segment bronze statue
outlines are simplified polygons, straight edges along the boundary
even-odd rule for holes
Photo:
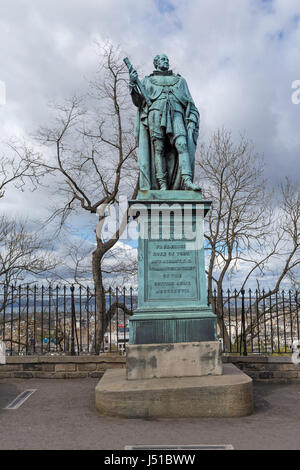
[[[136,72],[126,57],[124,60],[129,70],[130,79],[129,83],[130,91],[134,105],[138,108],[135,130],[139,145],[138,158],[140,173],[140,190],[152,189],[169,190],[202,190],[193,183],[194,173],[196,144],[199,131],[199,114],[190,93],[185,79],[178,74],[174,74],[169,68],[169,59],[164,53],[154,57],[154,65],[155,69],[152,74],[140,81]]]

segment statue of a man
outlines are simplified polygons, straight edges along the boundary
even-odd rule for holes
[[[199,114],[190,93],[185,79],[169,70],[169,59],[164,53],[154,57],[154,71],[151,75],[146,76],[140,83],[136,72],[131,65],[129,69],[130,77],[129,87],[134,105],[138,107],[136,126],[136,134],[139,146],[138,157],[140,172],[140,190],[154,189],[169,190],[167,189],[200,190],[193,182],[196,144],[199,131]]]

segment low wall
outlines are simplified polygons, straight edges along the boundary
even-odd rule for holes
[[[7,378],[81,378],[90,377],[101,378],[104,372],[110,368],[125,368],[125,357],[115,354],[105,354],[98,356],[86,355],[88,356],[6,356],[6,364],[0,364],[0,379]],[[232,363],[256,381],[263,382],[281,383],[300,382],[300,364],[296,365],[291,362],[291,357],[283,356],[249,356],[245,357],[230,355],[223,355],[222,359],[224,363]]]
[[[0,365],[0,378],[64,378],[72,378],[101,377],[106,370],[110,368],[121,368],[125,367],[125,358],[116,354],[104,354],[100,356],[94,356],[90,355],[84,356],[7,356],[5,365]]]
[[[260,382],[283,383],[300,382],[300,364],[292,364],[290,356],[245,356],[247,357],[230,355],[223,355],[222,359],[224,363],[232,363],[253,379],[255,381]]]

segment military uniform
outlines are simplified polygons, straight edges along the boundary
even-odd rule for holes
[[[183,138],[186,143],[188,140],[188,123],[192,121],[195,125],[192,138],[195,147],[198,136],[199,118],[199,113],[192,99],[185,79],[169,70],[165,72],[155,71],[149,76],[145,77],[142,81],[143,86],[152,105],[147,105],[144,99],[135,85],[131,85],[131,91],[133,102],[139,109],[137,121],[137,135],[138,137],[141,124],[148,130],[153,150],[156,176],[159,183],[164,182],[168,178],[170,187],[171,176],[167,174],[167,164],[166,160],[169,154],[166,149],[172,147],[178,147],[177,142],[179,137]],[[191,154],[191,150],[189,150],[178,152],[177,162],[182,176],[187,174],[191,179],[193,176],[193,159]]]

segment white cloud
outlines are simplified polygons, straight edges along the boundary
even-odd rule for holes
[[[122,0],[96,2],[91,0],[85,2],[65,0],[61,2],[47,0],[43,2],[13,0],[3,7],[1,41],[6,47],[1,59],[3,79],[7,84],[8,100],[7,107],[0,110],[2,122],[15,120],[16,124],[10,123],[12,132],[20,125],[26,134],[47,120],[47,103],[51,98],[58,99],[84,89],[87,85],[84,78],[94,72],[97,62],[94,40],[104,41],[108,39],[121,46],[130,57],[133,63],[141,66],[145,73],[151,72],[153,56],[160,51],[168,52],[173,69],[186,77],[202,117],[202,136],[206,138],[216,126],[225,125],[237,133],[245,130],[254,141],[259,151],[265,154],[269,176],[276,179],[276,167],[290,174],[294,173],[293,165],[298,164],[297,149],[300,143],[300,135],[297,131],[299,122],[299,108],[291,103],[291,82],[300,77],[299,67],[300,11],[299,2],[291,0],[275,0],[271,2],[262,2],[230,0],[223,2],[216,0],[188,1],[176,0],[165,2]]]

